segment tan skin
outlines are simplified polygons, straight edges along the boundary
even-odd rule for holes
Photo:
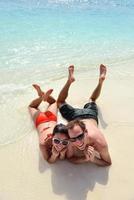
[[[57,138],[63,140],[68,140],[68,137],[64,134],[58,133],[53,136],[51,136],[44,140],[43,144],[41,143],[39,144],[44,160],[48,161],[49,163],[53,163],[57,161],[57,159],[63,160],[64,158],[65,160],[67,150],[67,146],[65,146],[62,144],[55,144],[52,139],[55,138]]]
[[[68,147],[64,145],[60,143],[61,144],[55,144],[52,139],[53,138],[57,138],[63,140],[67,140],[68,138],[68,136],[64,134],[59,133],[59,134],[52,135],[54,127],[56,126],[57,122],[53,121],[49,121],[49,122],[42,123],[39,125],[37,127],[38,132],[39,136],[39,146],[43,156],[44,160],[45,160],[50,163],[52,163],[56,162],[57,159],[64,159],[66,154],[67,148]],[[35,122],[36,118],[41,111],[38,108],[38,107],[42,101],[48,101],[52,104],[49,105],[47,110],[51,111],[51,112],[57,116],[57,102],[50,96],[53,90],[48,90],[46,93],[42,92],[42,91],[38,85],[33,85],[37,92],[39,97],[37,99],[33,100],[29,106],[29,111],[31,115],[34,122]],[[48,129],[45,129],[46,128]]]
[[[82,140],[78,140],[78,139],[69,146],[70,150],[71,153],[69,154],[68,155],[69,160],[74,163],[92,162],[98,165],[102,166],[106,166],[110,165],[111,160],[109,156],[110,155],[105,155],[105,151],[106,153],[108,150],[107,144],[105,139],[101,132],[97,132],[95,129],[95,132],[92,132],[93,128],[92,128],[89,135],[87,130],[84,131],[84,137]],[[83,132],[80,126],[79,125],[75,125],[72,129],[69,129],[69,136],[70,138],[74,138],[78,136]],[[95,151],[99,152],[100,157],[98,159]],[[98,135],[99,133],[99,137]],[[103,143],[103,147],[102,145]]]
[[[108,146],[106,141],[103,135],[97,126],[97,122],[93,119],[82,119],[86,127],[85,133],[85,137],[81,141],[77,140],[76,142],[70,143],[67,154],[68,158],[71,162],[76,163],[92,162],[98,165],[103,166],[107,166],[112,164],[111,160],[110,155],[108,151]],[[61,91],[58,98],[57,103],[58,101],[58,106],[63,106],[61,105],[65,103],[66,97],[67,99],[69,89],[71,85],[75,80],[74,75],[73,77],[74,69],[74,65],[70,66],[68,70],[69,72],[68,79],[65,85]],[[101,90],[104,79],[105,81],[106,72],[106,68],[107,67],[102,64],[100,66],[100,71],[98,84],[89,99],[89,102],[95,102],[98,97],[99,97]],[[82,131],[81,127],[76,125],[73,129],[68,130],[70,138],[75,137],[76,137],[82,133]],[[96,155],[96,150],[99,154],[99,159]]]
[[[102,166],[106,166],[111,164],[111,159],[108,150],[108,146],[104,137],[98,128],[97,125],[96,121],[93,119],[86,119],[82,120],[86,126],[86,130],[84,132],[84,136],[85,136],[81,141],[77,140],[78,141],[69,144],[67,151],[67,156],[70,161],[74,163],[77,163],[92,162],[98,165]],[[69,74],[68,79],[64,87],[60,93],[57,102],[58,106],[61,106],[65,101],[68,95],[68,91],[70,86],[75,80],[73,76],[74,68],[74,66],[70,66],[69,69]],[[106,72],[106,68],[104,65],[100,65],[100,71],[99,82],[97,86],[93,92],[90,98],[90,101],[94,101],[95,102],[99,95],[101,90],[102,84],[105,78]],[[77,126],[76,125],[73,129],[69,130],[69,134],[70,138],[72,137],[76,137],[82,132],[81,127]],[[56,156],[58,153],[53,148],[53,155],[52,161],[50,158],[50,162],[54,162],[58,158]],[[46,150],[43,149],[42,152],[44,152],[44,158],[48,157],[48,153],[51,152],[46,153]],[[48,138],[48,140],[46,140],[47,143],[52,142],[51,138]],[[96,154],[95,150],[99,152],[99,158]],[[39,128],[39,132],[41,132],[42,127],[37,127]],[[52,103],[53,101],[54,100],[50,98],[48,102],[51,100]],[[44,135],[46,135],[47,131],[50,133],[48,129]],[[40,143],[40,148],[42,148],[42,146]],[[44,149],[44,145],[43,143],[43,147]]]
[[[67,153],[67,148],[66,147],[68,146],[64,146],[64,145],[60,143],[61,144],[56,144],[53,142],[52,141],[53,146],[52,149],[53,155],[54,155],[58,157],[62,160],[65,159],[66,151]],[[52,137],[54,138],[62,140],[68,140],[69,139],[65,134],[59,133],[57,134],[56,134]]]

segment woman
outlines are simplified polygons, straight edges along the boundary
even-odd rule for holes
[[[54,98],[50,96],[53,90],[51,89],[46,92],[46,94],[42,91],[38,85],[33,85],[37,92],[39,97],[31,102],[29,106],[29,111],[31,115],[39,134],[39,145],[44,159],[50,163],[54,163],[58,158],[60,159],[64,159],[66,154],[67,148],[67,147],[69,143],[68,139],[69,139],[68,135],[68,131],[65,125],[61,124],[57,124],[57,111],[58,113],[57,103]],[[46,101],[50,104],[45,112],[41,112],[38,108],[42,101]]]

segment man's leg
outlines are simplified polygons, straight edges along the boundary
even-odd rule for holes
[[[74,71],[74,67],[72,64],[70,67],[69,65],[68,72],[69,72],[68,79],[66,83],[59,94],[57,101],[58,106],[59,106],[64,103],[65,103],[65,101],[68,96],[68,92],[70,87],[73,81],[74,83],[75,79],[73,75]]]
[[[104,79],[105,81],[106,71],[106,65],[105,67],[102,63],[100,66],[100,70],[99,81],[97,86],[90,97],[90,99],[88,100],[95,102],[98,97],[99,97],[101,90]]]
[[[39,98],[40,97],[45,94],[41,89],[39,85],[35,84],[33,84],[33,86],[36,90],[38,94]],[[49,104],[52,104],[56,102],[56,101],[52,96],[48,96],[47,101]]]

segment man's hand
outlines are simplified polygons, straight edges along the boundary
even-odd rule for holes
[[[94,148],[91,146],[87,146],[84,152],[84,153],[86,157],[87,161],[91,161],[92,163],[94,161],[95,153]]]

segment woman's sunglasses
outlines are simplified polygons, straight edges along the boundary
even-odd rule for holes
[[[76,137],[72,138],[70,138],[71,143],[72,142],[76,142],[76,140],[80,140],[79,141],[83,139],[84,137],[84,132],[82,133]]]
[[[66,146],[70,143],[69,142],[68,140],[63,140],[55,138],[53,138],[53,142],[56,144],[61,144],[65,146]]]

